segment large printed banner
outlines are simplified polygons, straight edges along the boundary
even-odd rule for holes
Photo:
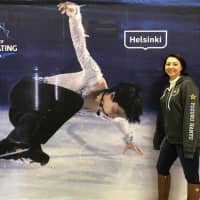
[[[153,2],[147,4],[143,1],[135,3],[131,1],[124,3],[117,1],[108,4],[91,2],[82,7],[83,21],[87,33],[90,37],[86,40],[90,52],[100,66],[106,78],[110,85],[123,80],[141,83],[143,90],[145,103],[148,108],[154,105],[159,94],[159,87],[157,83],[162,75],[162,58],[169,53],[177,53],[181,54],[186,58],[189,68],[189,72],[198,82],[199,72],[199,61],[198,57],[200,39],[199,34],[199,8],[197,4],[183,5],[176,4],[158,3]],[[36,3],[31,5],[21,4],[1,4],[0,33],[0,82],[1,96],[0,103],[4,105],[8,103],[8,92],[13,83],[18,79],[26,75],[32,75],[35,66],[38,66],[40,75],[49,75],[68,72],[78,71],[80,67],[74,52],[70,37],[67,17],[61,16],[57,9],[55,4],[36,5]]]
[[[166,55],[173,53],[177,53],[183,56],[187,62],[188,72],[200,87],[200,66],[199,62],[200,42],[200,4],[198,0],[167,1],[157,0],[129,0],[97,1],[93,0],[89,1],[73,1],[81,6],[82,19],[87,37],[87,48],[91,55],[100,67],[105,78],[110,87],[120,82],[131,82],[136,83],[141,87],[144,110],[140,124],[132,125],[135,141],[144,153],[143,157],[132,152],[122,155],[123,143],[118,130],[108,121],[83,112],[66,123],[47,144],[44,148],[52,156],[49,164],[41,168],[34,164],[26,164],[16,161],[0,160],[0,195],[2,199],[15,200],[81,200],[155,200],[157,191],[156,162],[159,153],[153,150],[152,142],[155,128],[158,106],[163,87],[168,81],[163,72],[163,60]],[[67,15],[61,15],[56,6],[60,1],[15,1],[0,1],[0,8],[0,132],[0,139],[4,139],[13,128],[8,118],[9,94],[15,83],[25,76],[36,76],[41,77],[80,71],[81,67],[76,55],[71,39]],[[186,183],[178,161],[172,171],[174,181],[172,184],[171,199],[176,200],[186,198]]]

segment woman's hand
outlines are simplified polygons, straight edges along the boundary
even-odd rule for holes
[[[57,5],[58,9],[61,13],[61,14],[65,14],[69,16],[70,17],[72,17],[76,15],[77,13],[78,5],[74,3],[70,2],[63,2],[65,3],[60,3]]]
[[[124,154],[129,150],[131,150],[137,153],[138,155],[143,156],[144,154],[136,145],[132,144],[126,144],[124,148],[123,153]]]

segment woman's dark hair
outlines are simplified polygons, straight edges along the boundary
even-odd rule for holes
[[[139,87],[137,84],[129,83],[119,83],[119,84],[112,88],[107,90],[106,92],[110,93],[111,92],[115,92],[115,96],[113,100],[113,101],[118,103],[124,110],[126,114],[127,118],[129,122],[140,122],[140,116],[142,113],[142,100]]]
[[[167,55],[164,59],[163,66],[163,71],[166,76],[168,75],[165,73],[165,66],[166,62],[169,57],[173,57],[177,59],[178,59],[181,64],[182,68],[181,75],[188,75],[187,70],[187,64],[183,57],[181,55],[177,54],[171,54]]]

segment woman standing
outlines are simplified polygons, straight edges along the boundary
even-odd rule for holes
[[[161,149],[157,163],[158,181],[158,200],[167,200],[169,196],[170,186],[170,169],[175,160],[179,157],[184,173],[185,177],[188,183],[188,200],[200,200],[199,168],[199,155],[198,148],[200,145],[200,117],[199,94],[199,89],[192,79],[186,75],[186,62],[180,55],[170,54],[164,60],[164,72],[169,78],[169,83],[165,89],[160,99],[160,105],[161,109],[158,115],[157,126],[153,142],[155,149]]]

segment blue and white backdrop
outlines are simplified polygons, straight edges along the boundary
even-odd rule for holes
[[[74,2],[86,5],[81,9],[83,16],[83,21],[86,31],[90,36],[87,40],[88,49],[101,68],[110,86],[122,81],[138,82],[142,88],[144,103],[144,113],[140,124],[133,125],[136,141],[144,153],[143,157],[138,156],[132,152],[122,155],[123,142],[119,131],[108,122],[98,118],[94,115],[84,113],[76,116],[64,125],[49,142],[44,148],[51,156],[50,163],[43,167],[33,164],[27,164],[22,162],[0,160],[0,194],[2,198],[10,200],[89,200],[119,200],[123,199],[130,200],[156,200],[156,173],[155,168],[158,152],[154,151],[152,145],[152,138],[154,133],[156,113],[162,88],[166,81],[162,73],[162,61],[165,55],[172,53],[179,53],[185,58],[188,64],[188,72],[197,82],[200,87],[199,53],[200,49],[200,2],[196,0],[164,0],[115,0],[111,1],[95,0]],[[67,17],[60,15],[55,5],[61,1],[39,1],[2,0],[0,4],[0,114],[0,139],[6,136],[12,128],[8,118],[8,100],[9,92],[15,82],[24,76],[33,74],[37,66],[39,75],[44,76],[62,73],[79,71],[80,67],[75,55],[70,37]],[[175,200],[186,198],[186,184],[178,160],[172,171],[173,177],[172,188],[170,199]]]

